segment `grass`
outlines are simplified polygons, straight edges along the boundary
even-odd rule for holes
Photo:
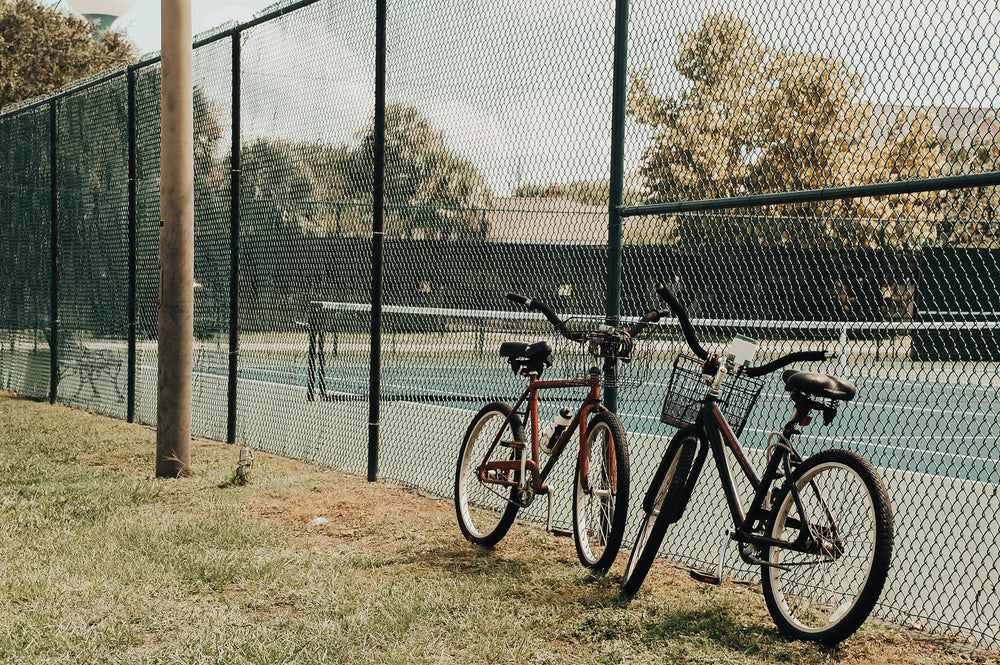
[[[873,622],[836,650],[782,639],[770,621],[760,596],[738,585],[702,586],[665,564],[655,567],[642,592],[629,603],[618,597],[621,560],[607,577],[591,576],[578,565],[571,542],[519,524],[493,551],[476,548],[461,539],[450,501],[257,452],[250,485],[232,484],[239,447],[195,441],[192,477],[170,480],[152,478],[155,438],[153,431],[79,411],[0,395],[0,638],[0,661],[7,663],[716,663],[948,663],[996,661],[997,654]]]

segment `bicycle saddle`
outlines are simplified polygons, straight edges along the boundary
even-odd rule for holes
[[[547,366],[551,366],[552,349],[546,340],[534,343],[520,342],[503,342],[500,347],[500,356],[507,359],[516,374],[525,366],[526,372],[536,372],[540,374],[542,369]]]
[[[814,397],[825,398],[847,402],[851,400],[856,394],[856,388],[852,382],[829,375],[789,369],[783,372],[782,377],[787,391],[798,392]]]

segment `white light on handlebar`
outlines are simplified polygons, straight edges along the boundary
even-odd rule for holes
[[[736,335],[731,344],[726,359],[736,367],[742,367],[749,366],[753,359],[759,346],[759,341],[749,337],[741,335]]]

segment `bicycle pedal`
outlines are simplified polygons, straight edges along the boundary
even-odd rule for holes
[[[690,572],[690,576],[695,580],[704,583],[716,585],[721,584],[721,578],[714,574],[693,569]]]
[[[521,442],[513,441],[500,441],[499,443],[501,446],[513,449],[520,450],[525,448],[526,444]]]

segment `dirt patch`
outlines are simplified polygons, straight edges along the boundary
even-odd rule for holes
[[[378,483],[370,483],[363,479],[335,472],[327,472],[331,480],[305,494],[261,499],[250,505],[250,512],[262,519],[277,521],[300,533],[312,546],[322,548],[338,548],[346,541],[352,541],[378,535],[384,538],[387,534],[411,526],[425,531],[428,525],[440,525],[445,518],[454,513],[450,502],[425,496],[412,489]]]

